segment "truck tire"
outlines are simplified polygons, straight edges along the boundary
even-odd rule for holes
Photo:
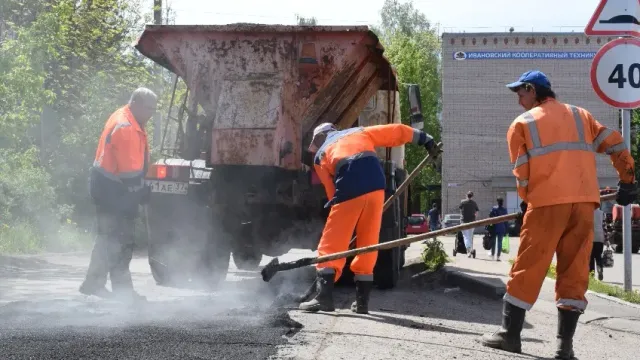
[[[391,249],[379,251],[375,268],[374,269],[374,282],[378,288],[383,290],[395,288],[400,276],[400,272],[404,264],[404,247],[397,247]],[[401,200],[397,199],[383,215],[380,242],[388,242],[402,238],[404,232],[402,227],[404,223],[403,218],[403,210]],[[395,170],[396,175],[389,184],[392,188],[392,192],[396,190],[398,185],[403,181],[406,176],[406,172],[400,168]]]
[[[216,244],[212,242],[207,251],[203,254],[202,263],[204,271],[203,275],[200,280],[204,287],[210,290],[215,290],[220,282],[224,281],[228,272],[231,252],[230,247],[223,244]]]
[[[400,248],[391,248],[393,249],[383,250],[378,253],[378,258],[374,272],[374,281],[378,289],[385,290],[394,288],[398,282],[401,268],[400,266],[402,249]]]
[[[232,253],[233,260],[236,267],[240,270],[252,271],[258,268],[262,258],[262,254],[257,252],[255,248],[244,248],[240,249],[235,249]]]

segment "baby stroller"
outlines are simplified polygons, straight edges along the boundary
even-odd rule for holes
[[[454,258],[458,253],[464,254],[467,254],[467,250],[464,242],[464,238],[462,232],[460,231],[456,233],[456,238],[455,245],[453,250],[453,254]],[[472,257],[474,258],[476,257],[476,253],[475,249],[472,249]]]

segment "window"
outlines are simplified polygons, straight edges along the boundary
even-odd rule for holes
[[[426,219],[425,218],[424,216],[410,216],[408,219],[409,226],[410,225],[420,225],[424,223]]]

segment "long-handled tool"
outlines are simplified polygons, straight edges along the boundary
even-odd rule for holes
[[[420,172],[426,165],[437,161],[437,156],[435,159],[429,155],[427,155],[397,188],[393,194],[387,199],[383,205],[383,213],[387,210],[396,199],[403,194],[413,180]],[[355,243],[356,237],[355,235],[350,242],[350,247]],[[437,147],[440,152],[442,149],[442,143],[438,143]]]
[[[310,257],[304,258],[291,262],[280,263],[277,258],[272,259],[261,271],[262,278],[266,282],[270,281],[276,273],[280,271],[293,269],[315,264],[375,251],[388,249],[423,240],[478,227],[493,224],[509,221],[517,218],[522,213],[518,212],[497,217],[494,217],[463,224],[426,233],[379,244],[318,257]],[[617,194],[609,194],[600,197],[600,201],[614,200]]]

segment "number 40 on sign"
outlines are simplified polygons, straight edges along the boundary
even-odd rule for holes
[[[591,79],[592,85],[596,93],[603,101],[616,108],[631,109],[640,107],[640,40],[632,38],[621,38],[612,41],[604,45],[595,55],[591,68]]]

